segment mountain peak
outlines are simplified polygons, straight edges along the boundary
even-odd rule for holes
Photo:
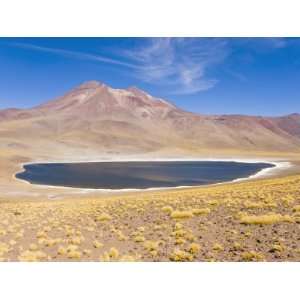
[[[99,81],[93,80],[89,81],[84,82],[77,87],[75,88],[78,89],[93,89],[103,86],[105,86],[105,84]]]
[[[135,86],[130,86],[132,87],[128,87],[127,90],[138,96],[150,97],[153,97],[144,91],[140,89]]]

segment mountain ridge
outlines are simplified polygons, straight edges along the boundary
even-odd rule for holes
[[[18,143],[24,146],[36,149],[35,143],[44,143],[55,152],[61,149],[79,152],[83,149],[98,153],[147,153],[163,151],[168,152],[179,151],[183,153],[202,153],[213,154],[222,150],[227,151],[248,153],[253,151],[268,152],[300,152],[300,113],[295,113],[279,117],[273,117],[238,115],[205,115],[186,111],[163,99],[155,97],[136,87],[130,87],[126,89],[116,89],[98,81],[87,81],[71,90],[60,97],[29,109],[10,109],[0,110],[0,140],[4,146]],[[30,136],[22,136],[22,132],[26,132]],[[32,135],[37,141],[32,142]]]
[[[88,90],[93,90],[101,87],[116,91],[128,91],[137,94],[146,96],[153,99],[159,100],[171,106],[176,107],[171,101],[156,97],[155,97],[144,91],[135,86],[130,86],[124,89],[119,89],[110,87],[104,83],[96,80],[90,80],[83,83],[73,88],[69,91],[65,93],[62,97],[58,97],[54,99],[49,100],[44,103],[34,106],[30,108],[23,108],[11,107],[0,109],[0,115],[7,114],[15,112],[25,112],[37,109],[46,106],[49,102],[49,104],[61,98],[77,91]],[[284,115],[274,116],[256,115],[238,114],[240,113],[230,114],[203,114],[190,111],[186,111],[180,108],[180,110],[196,115],[204,116],[231,117],[247,117],[252,118],[250,117],[261,118],[274,118],[291,117],[298,118],[300,117],[300,113],[296,112],[291,113]]]

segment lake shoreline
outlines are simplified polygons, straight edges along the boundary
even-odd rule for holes
[[[86,163],[109,162],[187,162],[191,161],[200,162],[205,162],[209,161],[216,162],[226,162],[249,163],[264,163],[274,165],[271,167],[266,167],[247,177],[237,178],[233,180],[201,185],[184,185],[169,187],[132,188],[118,189],[84,188],[80,187],[60,186],[41,184],[35,184],[25,180],[16,177],[19,171],[13,175],[13,179],[27,184],[36,188],[47,189],[47,188],[64,190],[86,194],[93,192],[102,193],[116,194],[128,192],[142,192],[166,190],[172,190],[196,188],[219,185],[252,180],[269,177],[281,174],[283,171],[292,167],[292,163],[289,161],[278,161],[262,159],[228,158],[160,158],[152,159],[148,158],[138,159],[132,159],[125,158],[119,159],[86,160],[48,161],[34,161],[20,164],[20,172],[25,171],[25,165],[40,164],[75,163]]]

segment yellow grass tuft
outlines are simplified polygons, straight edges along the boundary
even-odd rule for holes
[[[56,245],[60,240],[58,239],[45,239],[43,244],[47,247],[52,247]]]
[[[208,208],[197,208],[192,210],[193,215],[197,215],[195,216],[206,214],[208,214],[212,211]]]
[[[264,259],[264,255],[260,253],[254,251],[250,251],[248,252],[244,252],[242,255],[242,260],[245,261],[263,261]]]
[[[270,250],[270,252],[283,252],[284,250],[283,246],[282,246],[278,244],[274,244]]]
[[[162,211],[166,213],[171,214],[173,212],[173,208],[170,206],[164,206],[163,208],[162,206]]]
[[[81,252],[77,250],[72,250],[68,252],[67,257],[70,259],[78,259],[78,261],[81,257]]]
[[[170,260],[173,261],[177,262],[182,261],[192,261],[193,259],[193,255],[190,253],[183,250],[176,249],[171,253],[170,258]]]
[[[68,250],[64,247],[60,246],[57,251],[58,255],[66,255],[67,251]]]
[[[73,237],[72,240],[71,238],[69,242],[72,244],[76,245],[80,245],[82,240],[80,237]]]
[[[67,253],[68,252],[76,251],[78,248],[78,246],[77,245],[68,245],[66,249],[67,249]]]
[[[0,242],[0,256],[2,256],[7,253],[8,253],[10,249],[9,248],[9,247],[6,243]]]
[[[36,235],[36,236],[38,239],[43,238],[47,238],[47,234],[43,231],[38,231]]]
[[[120,241],[124,241],[128,240],[128,237],[121,232],[117,233],[118,240]]]
[[[136,229],[140,232],[145,232],[145,227],[141,226]]]
[[[173,211],[171,214],[171,218],[174,219],[184,219],[193,217],[193,212],[191,211]]]
[[[21,253],[20,252],[19,258],[18,256],[19,261],[29,262],[33,262],[43,260],[47,257],[45,253],[41,251],[35,251],[27,250]]]
[[[183,229],[179,229],[175,230],[172,234],[173,235],[177,238],[180,237],[184,237],[186,235],[186,231]]]
[[[206,204],[212,205],[210,206],[215,206],[219,204],[220,203],[216,200],[210,200],[206,202],[208,203]]]
[[[196,254],[200,251],[201,247],[199,244],[195,243],[191,243],[188,248],[188,252],[189,252],[194,255]]]
[[[176,238],[175,243],[177,245],[181,245],[185,243],[187,241],[185,239],[181,238]]]
[[[134,237],[134,241],[139,243],[140,242],[144,242],[145,241],[145,237],[141,235],[138,235]]]
[[[148,251],[150,252],[151,251],[157,250],[159,246],[159,242],[155,241],[149,241],[151,240],[147,241],[144,244],[144,248]]]
[[[119,252],[116,248],[112,247],[111,249],[110,247],[109,254],[108,252],[110,258],[113,259],[117,259],[119,256]]]
[[[292,217],[288,215],[284,215],[271,213],[272,214],[258,215],[242,215],[240,219],[240,222],[243,224],[250,224],[261,225],[265,225],[283,222],[293,222],[293,218]]]
[[[251,201],[247,200],[249,201],[245,201],[244,205],[246,208],[253,209],[257,209],[262,208],[266,205],[262,202],[257,202]]]
[[[296,212],[300,212],[300,205],[297,205],[293,207],[293,211]]]
[[[104,213],[100,214],[100,215],[96,217],[96,220],[101,222],[108,221],[112,219],[112,217],[106,213]]]
[[[220,243],[216,243],[214,244],[212,249],[216,251],[223,251],[224,249],[224,248]]]
[[[236,251],[238,251],[242,249],[242,245],[240,243],[236,242],[234,242],[233,246],[233,250]]]
[[[175,225],[175,230],[179,230],[183,228],[183,224],[176,222]]]

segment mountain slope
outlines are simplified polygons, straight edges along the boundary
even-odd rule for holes
[[[187,112],[162,99],[156,98],[135,87],[124,89],[114,89],[102,83],[92,80],[77,87],[61,97],[31,109],[9,109],[0,111],[0,133],[1,149],[29,149],[36,153],[61,155],[92,156],[103,154],[127,154],[161,152],[168,153],[195,154],[200,153],[210,155],[224,152],[235,153],[240,152],[245,154],[253,152],[300,152],[300,115],[296,114],[280,117],[260,117],[236,115],[213,116],[201,115]]]

